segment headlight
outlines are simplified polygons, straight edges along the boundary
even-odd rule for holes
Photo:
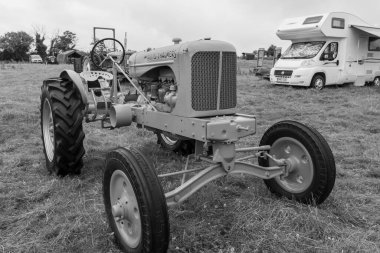
[[[315,64],[315,61],[312,59],[309,59],[305,60],[301,62],[301,66],[310,66]]]

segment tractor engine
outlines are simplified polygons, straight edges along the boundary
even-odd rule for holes
[[[175,81],[175,77],[170,69],[166,68],[155,69],[160,73],[155,73],[150,77],[145,76],[139,79],[139,84],[142,88],[143,91],[150,100],[153,105],[160,111],[165,112],[171,112],[176,105],[177,91],[177,86]],[[143,103],[143,100],[140,96],[140,98]],[[150,74],[154,73],[152,71]]]
[[[159,111],[171,113],[171,114],[184,117],[205,117],[210,116],[234,114],[236,105],[236,49],[230,44],[225,42],[212,40],[199,40],[135,53],[129,59],[129,73],[131,77],[137,79],[142,88],[154,105]]]

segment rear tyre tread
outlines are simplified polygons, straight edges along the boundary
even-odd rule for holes
[[[42,128],[42,114],[43,104],[46,98],[50,101],[53,116],[55,145],[54,150],[54,156],[52,161],[50,162],[46,155],[46,150],[45,152],[46,164],[49,171],[61,176],[64,176],[68,174],[79,174],[83,165],[82,158],[85,153],[83,142],[85,136],[82,125],[83,117],[82,111],[84,108],[80,95],[71,80],[57,78],[45,81],[41,88],[42,92],[41,99],[41,130]]]

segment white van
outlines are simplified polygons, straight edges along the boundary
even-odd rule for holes
[[[276,33],[279,38],[285,40],[291,40],[292,44],[282,55],[271,70],[270,77],[271,83],[276,84],[298,86],[311,86],[317,89],[322,89],[326,85],[349,83],[353,82],[356,86],[362,86],[368,82],[372,82],[376,85],[380,86],[380,27],[371,26],[361,19],[349,13],[337,12],[332,13],[286,19],[281,25]]]
[[[36,55],[30,55],[29,58],[30,63],[43,63],[43,61],[40,55],[34,54]]]

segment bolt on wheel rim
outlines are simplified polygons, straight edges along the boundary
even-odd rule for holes
[[[141,221],[140,213],[136,196],[132,185],[125,173],[120,170],[117,170],[113,172],[110,183],[110,201],[112,210],[112,214],[116,224],[119,233],[124,242],[131,248],[136,248],[140,243],[142,234]]]
[[[294,193],[299,193],[304,191],[311,185],[314,174],[314,168],[311,156],[305,147],[305,146],[295,139],[288,137],[284,137],[275,141],[271,147],[270,153],[274,158],[279,159],[285,159],[289,167],[289,172],[288,176],[281,177],[281,176],[275,178],[276,182],[284,189],[289,192]],[[277,166],[272,160],[269,163],[270,166]]]
[[[55,144],[54,131],[54,125],[51,106],[49,100],[45,99],[43,106],[43,115],[42,122],[43,134],[45,150],[49,161],[52,161],[54,156],[54,148]]]
[[[170,145],[175,145],[178,141],[178,139],[177,138],[169,137],[162,133],[160,134],[165,143],[169,144]]]
[[[317,79],[315,83],[315,88],[319,90],[323,88],[323,80],[319,79]]]

